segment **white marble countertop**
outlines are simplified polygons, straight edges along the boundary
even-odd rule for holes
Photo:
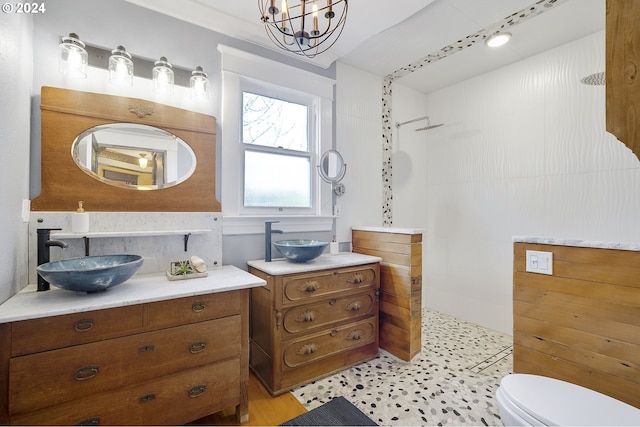
[[[355,253],[347,252],[343,252],[336,255],[324,254],[313,260],[303,263],[295,263],[283,258],[273,259],[271,263],[263,260],[252,260],[247,262],[249,266],[256,268],[268,274],[277,275],[300,273],[343,267],[355,266],[370,263],[382,262],[382,258],[378,257]]]
[[[63,290],[52,286],[50,291],[37,292],[35,284],[29,285],[0,306],[0,323],[31,319],[131,305],[199,295],[251,288],[266,285],[265,281],[236,267],[230,265],[209,270],[207,277],[184,280],[169,281],[164,273],[140,274],[135,275],[125,283],[102,292],[90,294]]]
[[[587,240],[571,239],[564,239],[540,236],[513,236],[513,242],[517,242],[537,244],[542,244],[564,246],[584,247],[591,248],[612,249],[623,250],[640,251],[640,243],[630,242],[608,242]]]
[[[361,231],[383,232],[387,233],[404,234],[422,234],[424,230],[420,229],[409,228],[387,227],[360,226],[351,226],[352,230]]]

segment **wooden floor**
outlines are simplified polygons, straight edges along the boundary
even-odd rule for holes
[[[291,393],[286,393],[274,398],[270,394],[253,374],[254,373],[250,373],[249,384],[249,421],[242,426],[276,426],[297,416],[307,411]],[[200,425],[238,425],[235,416],[235,408],[229,408],[225,410],[198,420],[189,424]]]

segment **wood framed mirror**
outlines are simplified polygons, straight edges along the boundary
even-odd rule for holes
[[[216,119],[211,116],[145,100],[49,87],[41,87],[42,131],[41,192],[31,203],[31,211],[74,211],[81,199],[87,211],[176,212],[221,212],[221,206],[215,194],[216,136]],[[83,135],[95,140],[91,129],[126,127],[129,131],[136,126],[140,129],[145,128],[154,129],[165,135],[168,141],[175,137],[177,149],[192,154],[191,163],[185,177],[170,186],[156,184],[167,180],[166,176],[171,174],[171,152],[166,141],[161,144],[153,142],[137,143],[130,147],[122,147],[123,135],[117,141],[106,144],[92,144],[96,149],[84,149],[84,155],[90,157],[93,150],[95,157],[85,163],[78,163],[78,137]],[[122,181],[141,174],[143,164],[126,151],[130,149],[140,157],[142,152],[151,161],[163,152],[162,162],[154,161],[156,180],[142,185],[122,185]],[[98,165],[98,150],[106,151],[111,162],[107,167]],[[95,163],[95,173],[89,165]],[[110,171],[105,179],[104,170]]]

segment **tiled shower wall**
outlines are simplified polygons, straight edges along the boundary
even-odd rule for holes
[[[503,332],[512,333],[512,235],[540,235],[560,238],[611,241],[640,241],[640,162],[626,147],[605,131],[605,87],[580,84],[580,78],[605,69],[604,31],[516,63],[438,91],[424,98],[425,112],[433,121],[446,126],[423,132],[398,132],[393,137],[393,226],[424,228],[423,275],[424,306]],[[339,233],[353,225],[382,225],[383,184],[381,172],[383,145],[380,97],[372,107],[374,93],[381,96],[383,80],[346,66],[339,66],[337,90],[337,148],[343,152],[347,165],[347,193],[341,202],[343,216],[338,221]],[[407,104],[418,105],[421,95],[402,87],[402,78],[393,82],[392,123],[423,115],[418,109],[412,117],[395,115]],[[401,168],[401,156],[411,167]]]

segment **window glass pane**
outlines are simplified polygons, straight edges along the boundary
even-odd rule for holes
[[[248,92],[243,92],[243,109],[242,114],[243,126],[242,135],[243,143],[271,147],[280,147],[291,150],[308,151],[307,128],[307,106],[281,100]]]
[[[251,151],[246,150],[245,155],[245,181],[244,206],[249,207],[280,207],[307,208],[311,206],[311,167],[309,158]]]

